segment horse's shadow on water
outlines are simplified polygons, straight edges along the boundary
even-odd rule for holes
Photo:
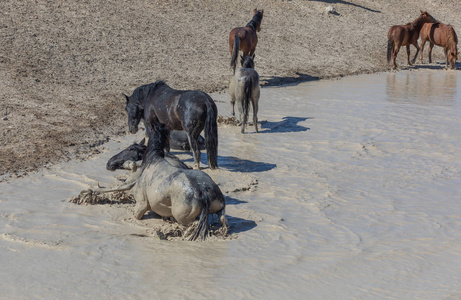
[[[282,121],[276,122],[271,122],[267,121],[261,122],[261,129],[268,129],[260,132],[263,133],[276,133],[297,132],[301,132],[306,131],[311,129],[297,124],[299,123],[313,118],[309,117],[293,117],[287,116],[289,117],[284,117]]]
[[[251,172],[263,172],[271,170],[275,168],[276,164],[252,161],[231,156],[218,156],[218,164],[220,168],[226,169],[233,172],[240,172],[244,173]],[[201,164],[207,164],[207,158],[206,153],[202,152],[201,159]],[[183,160],[185,162],[194,163],[192,156],[191,158]],[[191,154],[190,152],[180,152],[185,153]]]
[[[229,215],[226,215],[229,227],[228,232],[229,234],[246,232],[247,231],[251,230],[257,226],[256,222],[252,220],[249,220],[237,217],[233,217]],[[220,227],[218,218],[216,217],[212,217],[210,222],[212,226]]]
[[[229,196],[225,196],[225,199],[226,205],[235,205],[244,203],[248,203],[247,201],[243,201],[235,198],[233,198]]]
[[[263,77],[261,78],[261,82],[263,87],[272,87],[277,86],[292,85],[296,85],[305,82],[318,80],[321,78],[301,73],[296,73],[297,77],[278,77],[280,76]]]

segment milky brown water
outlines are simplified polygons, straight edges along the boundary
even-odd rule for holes
[[[105,164],[109,157],[141,136],[129,136],[111,141],[101,147],[101,154],[86,161],[63,163],[24,178],[0,183],[0,289],[5,299],[134,299],[151,297],[157,299],[262,299],[459,299],[461,294],[461,78],[458,71],[415,71],[347,77],[339,80],[310,82],[288,87],[262,89],[259,118],[262,122],[259,135],[251,125],[243,136],[238,126],[219,127],[219,170],[212,175],[226,192],[227,212],[234,240],[195,242],[162,241],[150,234],[147,227],[133,221],[130,208],[125,205],[80,206],[67,202],[68,198],[99,182],[108,185],[116,183],[115,176],[125,173],[105,171]],[[215,94],[220,114],[229,116],[228,94]],[[186,163],[192,164],[191,155],[181,154]],[[258,185],[246,190],[255,179]]]

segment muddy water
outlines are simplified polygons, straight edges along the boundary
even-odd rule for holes
[[[131,210],[124,205],[79,206],[65,200],[99,181],[108,185],[116,182],[115,176],[123,173],[105,171],[105,163],[112,154],[138,138],[131,136],[112,141],[101,147],[101,154],[84,162],[69,162],[21,179],[0,183],[0,253],[2,260],[0,288],[4,297],[17,299],[42,298],[93,298],[130,299],[142,296],[167,299],[189,298],[260,299],[300,298],[307,299],[458,299],[461,295],[461,108],[461,75],[455,71],[415,71],[347,77],[339,80],[310,82],[288,87],[263,89],[260,104],[261,133],[255,135],[253,126],[248,128],[248,134],[242,135],[238,127],[219,127],[219,162],[222,169],[213,175],[227,193],[227,212],[235,239],[199,243],[162,241],[149,234],[145,227],[131,221]],[[220,114],[229,115],[230,109],[227,94],[212,95],[219,102]],[[256,178],[258,186],[247,191],[245,186]],[[180,154],[187,163],[192,164],[190,155]]]

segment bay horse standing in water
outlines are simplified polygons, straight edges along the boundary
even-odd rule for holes
[[[412,22],[405,25],[395,25],[391,27],[388,33],[387,61],[389,63],[392,57],[393,63],[393,69],[397,68],[396,62],[396,58],[401,46],[406,46],[407,52],[407,60],[408,66],[415,62],[420,48],[418,45],[419,34],[422,27],[425,23],[434,23],[437,21],[430,14],[425,11],[420,11],[421,13],[419,17]],[[411,63],[410,62],[410,45],[414,45],[416,47],[417,51]]]
[[[136,88],[131,96],[126,96],[126,109],[128,116],[129,133],[137,133],[139,123],[142,118],[145,125],[147,138],[151,135],[150,129],[154,124],[162,123],[166,125],[169,130],[184,130],[187,135],[194,159],[194,169],[200,169],[200,145],[199,140],[200,134],[204,129],[205,137],[205,145],[207,153],[208,164],[211,169],[218,168],[217,160],[218,144],[217,115],[218,111],[216,105],[211,97],[207,94],[201,91],[185,91],[172,89],[164,81],[157,81],[157,82]]]
[[[425,43],[428,40],[430,44],[428,52],[429,63],[432,63],[431,55],[433,46],[435,45],[443,47],[446,61],[446,67],[448,67],[448,63],[450,64],[450,68],[453,69],[459,53],[457,49],[457,45],[458,41],[456,33],[452,26],[439,22],[435,23],[428,23],[424,24],[421,30],[421,46],[420,61],[422,64],[423,55],[423,51]]]
[[[234,75],[237,63],[239,50],[243,52],[244,57],[253,55],[258,41],[258,38],[256,32],[260,31],[264,10],[259,10],[255,9],[253,19],[244,27],[238,27],[231,30],[229,34],[229,47],[231,56],[231,60],[230,65],[233,70]]]
[[[237,102],[239,113],[239,120],[241,123],[241,133],[245,133],[245,127],[248,120],[250,101],[253,109],[253,121],[255,128],[255,130],[258,134],[258,117],[257,119],[258,105],[260,95],[259,74],[254,69],[254,59],[255,55],[253,54],[252,56],[242,57],[241,62],[242,66],[231,79],[229,87],[229,92],[231,96],[232,111],[232,115],[235,116],[235,102]]]

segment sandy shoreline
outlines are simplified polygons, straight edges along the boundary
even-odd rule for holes
[[[227,38],[231,28],[244,25],[251,19],[253,8],[264,8],[265,12],[256,53],[256,67],[262,78],[262,83],[268,86],[386,70],[386,32],[391,25],[409,22],[416,18],[420,9],[426,9],[438,19],[461,29],[461,24],[453,8],[457,2],[436,0],[390,1],[361,0],[357,1],[231,1],[113,1],[103,4],[96,1],[81,3],[42,0],[33,2],[2,1],[0,7],[3,12],[0,22],[0,124],[0,174],[14,176],[48,166],[62,159],[85,158],[97,151],[95,147],[127,131],[122,93],[130,94],[136,86],[162,78],[177,89],[199,89],[209,92],[226,91],[230,74]],[[327,5],[334,5],[339,15],[327,15],[324,10]],[[397,61],[404,68],[405,55],[402,50]],[[434,49],[434,59],[441,61],[441,49]]]

